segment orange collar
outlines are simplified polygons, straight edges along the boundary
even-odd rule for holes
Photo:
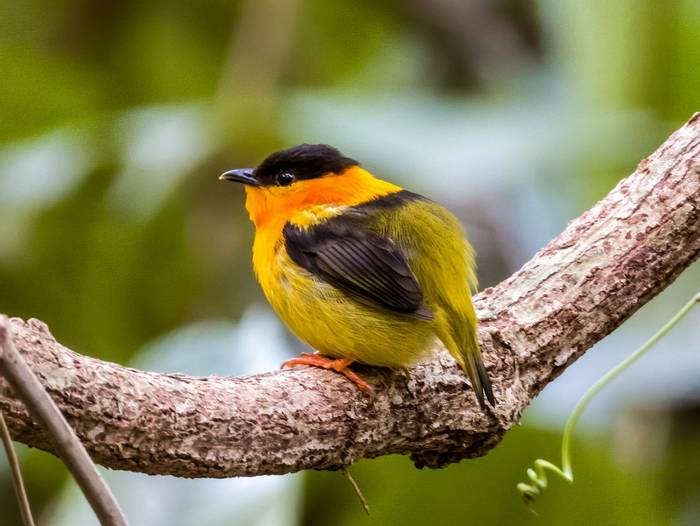
[[[301,180],[288,187],[246,187],[246,207],[253,222],[258,230],[263,229],[281,230],[285,224],[291,221],[298,215],[315,207],[350,207],[402,190],[400,186],[375,178],[372,174],[358,166],[354,166],[338,175],[330,175],[316,179]]]

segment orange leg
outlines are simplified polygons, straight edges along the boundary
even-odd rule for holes
[[[302,353],[301,356],[286,361],[282,364],[282,368],[292,367],[304,365],[309,366],[332,370],[344,375],[351,381],[361,390],[365,392],[372,392],[371,386],[358,375],[348,368],[354,362],[349,359],[332,359],[319,354]]]

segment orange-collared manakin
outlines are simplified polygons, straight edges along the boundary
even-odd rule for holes
[[[271,154],[257,168],[230,170],[220,178],[244,184],[247,196],[246,207],[256,228],[253,255],[255,274],[270,304],[295,335],[318,351],[286,362],[286,366],[309,365],[340,371],[362,388],[369,389],[368,384],[347,367],[354,362],[403,369],[417,362],[433,349],[437,337],[468,375],[480,406],[496,404],[476,335],[477,321],[470,290],[476,286],[474,253],[457,218],[442,205],[378,178],[331,146],[305,144]]]

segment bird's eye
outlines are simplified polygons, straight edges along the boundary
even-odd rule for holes
[[[280,172],[276,178],[277,184],[280,186],[288,186],[295,182],[296,178],[294,174],[290,172]]]

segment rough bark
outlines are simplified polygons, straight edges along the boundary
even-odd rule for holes
[[[396,453],[411,455],[418,466],[441,467],[448,463],[485,454],[497,444],[533,398],[591,346],[604,337],[667,286],[700,255],[700,113],[696,115],[604,199],[580,217],[508,280],[479,294],[475,300],[481,321],[480,336],[499,405],[487,415],[481,413],[465,378],[445,351],[438,349],[434,358],[410,370],[410,376],[368,368],[361,371],[374,385],[374,395],[364,395],[336,373],[304,368],[238,378],[198,378],[138,371],[77,354],[57,343],[41,321],[12,319],[15,342],[98,463],[117,469],[192,477],[222,477],[288,473],[306,469],[336,469],[361,459]],[[0,406],[17,441],[50,451],[52,446],[5,383],[0,380]]]

